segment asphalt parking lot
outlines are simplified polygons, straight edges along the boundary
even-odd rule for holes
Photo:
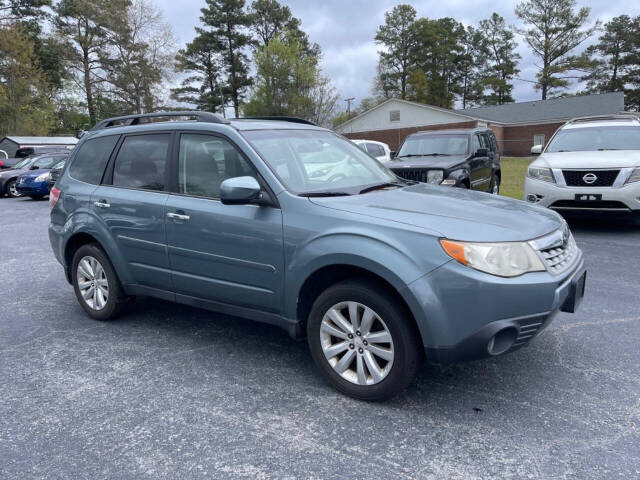
[[[571,223],[578,243],[586,255],[589,273],[586,297],[577,315],[562,314],[526,348],[507,356],[441,369],[426,366],[415,384],[401,396],[384,404],[363,403],[342,396],[327,386],[316,372],[304,342],[294,342],[280,329],[152,299],[139,299],[129,314],[109,324],[92,321],[84,314],[51,251],[46,231],[49,209],[46,201],[0,198],[0,479],[104,478],[319,478],[323,479],[502,478],[639,478],[640,468],[640,227],[587,221]]]

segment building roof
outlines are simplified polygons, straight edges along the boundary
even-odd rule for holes
[[[457,110],[459,113],[485,120],[497,122],[504,124],[540,123],[555,121],[563,121],[577,117],[599,115],[615,114],[624,110],[624,92],[619,92],[557,98],[551,99],[472,108]]]
[[[77,145],[78,139],[74,137],[41,137],[19,136],[6,136],[5,138],[19,145],[29,146],[48,145],[46,146],[55,145],[60,145],[64,146],[69,145]]]

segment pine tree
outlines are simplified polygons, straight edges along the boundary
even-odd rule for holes
[[[538,82],[537,86],[541,91],[541,96],[543,100],[554,94],[557,90],[567,88],[569,84],[569,78],[579,78],[569,72],[588,69],[591,61],[584,55],[571,55],[573,51],[593,34],[600,24],[596,22],[594,26],[585,28],[591,10],[586,6],[575,11],[576,4],[575,0],[527,0],[516,6],[515,14],[529,27],[517,31],[522,35],[536,57],[540,59],[542,64],[537,75]]]
[[[231,97],[236,117],[239,116],[240,106],[248,86],[252,85],[249,75],[249,63],[248,58],[244,50],[251,44],[251,38],[248,33],[248,29],[251,23],[251,18],[244,10],[244,0],[206,0],[207,6],[202,9],[201,20],[205,27],[205,32],[210,33],[213,38],[210,44],[219,51],[222,65],[227,75],[226,89]]]
[[[519,72],[517,66],[521,56],[516,52],[517,44],[514,39],[514,34],[506,25],[503,17],[494,12],[491,17],[480,22],[480,29],[485,32],[487,37],[488,63],[485,72],[485,86],[491,90],[490,94],[485,96],[484,103],[501,105],[515,101],[512,95],[513,85],[511,81]]]

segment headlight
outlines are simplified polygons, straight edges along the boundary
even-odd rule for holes
[[[444,178],[444,174],[442,170],[429,170],[427,173],[427,182],[430,184],[440,184]]]
[[[555,183],[555,180],[552,172],[550,168],[531,166],[528,169],[527,175],[531,178],[534,179],[548,182]]]
[[[44,173],[35,178],[35,182],[44,182],[49,177],[49,173]]]
[[[491,274],[503,277],[515,277],[528,272],[545,271],[545,266],[532,247],[526,242],[484,243],[475,243],[454,241],[442,239],[441,244],[446,253],[453,258],[463,264],[478,270]]]
[[[640,167],[638,167],[633,170],[631,175],[627,181],[626,183],[640,182]]]

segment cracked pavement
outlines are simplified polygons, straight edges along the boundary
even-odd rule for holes
[[[631,479],[640,475],[640,227],[592,221],[572,222],[573,233],[586,256],[589,273],[585,299],[576,315],[559,314],[551,325],[527,347],[507,356],[458,365],[444,370],[426,366],[414,384],[401,396],[382,404],[364,403],[341,396],[323,382],[313,365],[305,343],[294,341],[277,328],[158,300],[140,298],[126,316],[108,324],[92,321],[84,314],[51,251],[47,235],[48,203],[26,199],[0,199],[0,478],[19,479],[293,478],[341,479],[502,478]]]

